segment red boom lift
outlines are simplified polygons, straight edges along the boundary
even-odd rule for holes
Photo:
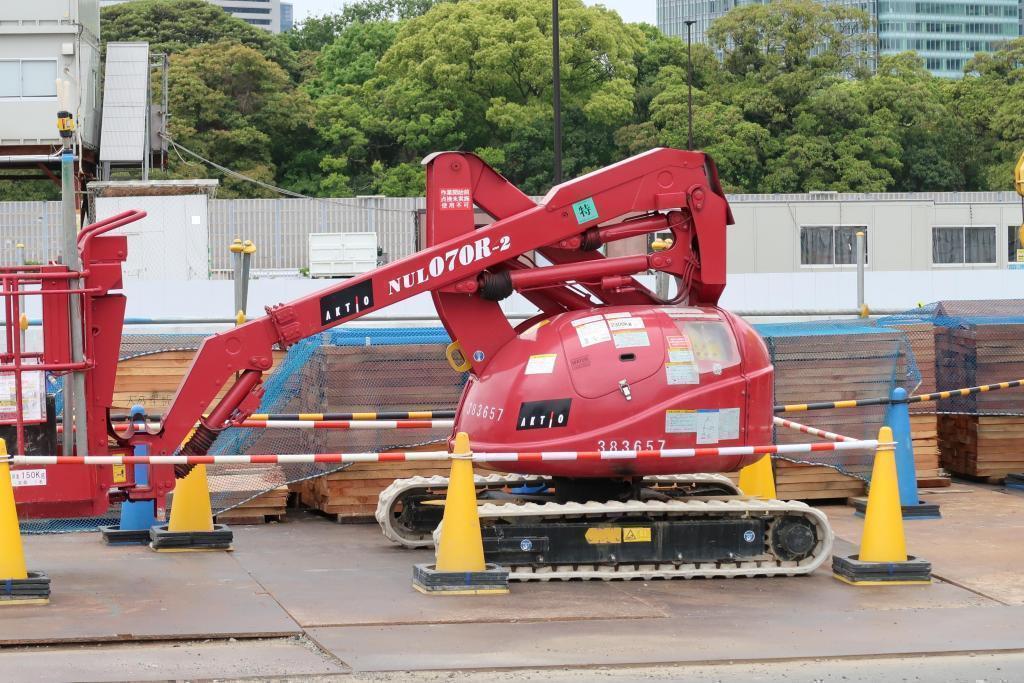
[[[447,353],[454,369],[471,373],[457,412],[456,430],[468,432],[476,451],[622,450],[763,444],[771,442],[773,371],[765,345],[751,326],[716,305],[726,283],[726,227],[733,220],[711,159],[703,153],[657,148],[558,186],[536,204],[473,153],[441,152],[427,157],[427,249],[299,300],[267,308],[267,315],[205,340],[156,430],[114,431],[110,411],[124,307],[120,268],[126,253],[126,238],[102,234],[141,216],[131,211],[83,229],[79,241],[84,271],[77,276],[59,264],[3,271],[8,346],[0,371],[85,369],[90,454],[100,455],[147,443],[152,454],[206,454],[220,430],[237,425],[259,407],[262,374],[272,366],[272,351],[423,292],[431,292],[439,316],[453,341]],[[701,456],[689,458],[508,463],[513,474],[479,478],[487,559],[510,567],[523,578],[597,578],[641,576],[717,576],[810,573],[828,556],[833,538],[824,515],[801,504],[744,499],[720,473],[738,470],[758,456]],[[135,485],[131,473],[103,467],[46,467],[46,486],[18,487],[17,498],[25,516],[96,514],[107,508],[109,494],[133,500],[162,499],[175,483],[173,466],[153,466],[148,486]],[[377,517],[388,537],[406,546],[429,544],[445,482],[416,478],[397,482],[382,494]],[[44,348],[41,354],[25,354],[17,340],[17,296],[28,283],[37,285],[43,298]],[[608,258],[600,247],[616,240],[668,231],[674,240],[666,251]],[[87,359],[76,369],[68,359],[67,297],[82,296]],[[14,424],[18,452],[34,442],[53,449],[53,411],[42,425]],[[541,310],[535,318],[513,327],[498,302],[517,291]],[[675,276],[677,295],[664,301],[632,277],[653,270]],[[475,226],[474,205],[496,218],[488,227]],[[64,283],[80,275],[85,285],[73,292]],[[234,378],[223,398],[211,407],[217,393]],[[537,265],[534,253],[552,265]]]

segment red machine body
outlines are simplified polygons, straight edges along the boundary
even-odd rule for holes
[[[427,173],[426,249],[296,301],[267,308],[267,315],[208,338],[201,346],[157,429],[115,431],[109,419],[125,298],[116,293],[126,249],[123,238],[98,235],[141,216],[124,214],[83,229],[79,244],[85,270],[73,275],[60,265],[3,273],[9,351],[0,358],[0,372],[24,373],[25,354],[12,331],[18,317],[16,298],[35,283],[52,298],[44,307],[44,369],[59,372],[78,369],[86,371],[90,455],[147,446],[151,454],[206,454],[220,430],[238,425],[260,406],[263,373],[271,368],[273,350],[422,293],[431,292],[439,317],[453,340],[448,359],[472,376],[461,401],[457,429],[469,432],[475,450],[595,450],[732,445],[769,442],[771,426],[772,371],[763,342],[743,321],[716,306],[726,283],[726,226],[733,221],[712,160],[703,153],[657,148],[555,187],[536,203],[473,154],[441,152],[424,159]],[[94,514],[106,506],[106,491],[135,500],[162,499],[175,483],[170,466],[153,467],[148,486],[136,486],[131,473],[83,466],[48,472],[48,478],[79,477],[74,484],[17,490],[27,516],[45,509],[48,514]],[[609,461],[524,465],[520,472],[582,477],[616,477],[669,472],[730,471],[745,465],[744,458],[699,457],[661,461],[638,459],[630,465]],[[78,366],[67,360],[67,297],[82,297],[87,360]],[[669,232],[674,239],[666,250],[607,258],[601,247],[616,240]],[[539,308],[538,316],[514,328],[498,302],[513,293],[520,293]],[[675,277],[677,295],[665,301],[632,276],[654,271]],[[475,225],[475,206],[496,219],[488,226]],[[87,283],[80,292],[63,285],[76,274]],[[229,381],[233,383],[215,405],[213,400]]]
[[[772,367],[763,341],[744,321],[716,307],[663,307],[623,306],[560,314],[534,325],[506,344],[481,376],[470,379],[462,398],[455,430],[470,433],[474,449],[482,451],[588,451],[649,450],[770,443],[772,418]],[[570,477],[628,477],[661,474],[734,471],[760,456],[697,456],[689,458],[667,459],[578,460],[507,463],[512,472]]]

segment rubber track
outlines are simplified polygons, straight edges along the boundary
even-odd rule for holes
[[[817,530],[818,543],[810,556],[799,562],[785,561],[770,557],[770,546],[766,537],[766,559],[709,563],[691,563],[580,565],[515,566],[510,568],[510,580],[520,581],[658,579],[685,578],[724,578],[770,576],[793,576],[811,573],[830,557],[834,539],[828,520],[824,513],[801,502],[752,499],[640,501],[597,503],[558,503],[510,505],[483,504],[479,509],[481,519],[520,521],[528,517],[556,520],[584,519],[593,522],[620,520],[623,516],[647,519],[678,517],[726,516],[743,518],[766,515],[780,518],[787,515],[797,515],[810,520]]]
[[[412,490],[444,487],[448,482],[448,477],[436,475],[431,477],[415,477],[396,480],[383,491],[379,495],[375,518],[380,526],[383,534],[387,539],[401,546],[409,548],[434,547],[434,541],[430,533],[418,534],[414,537],[406,536],[394,526],[395,519],[392,510],[402,496]],[[693,474],[689,475],[669,475],[645,477],[644,482],[650,484],[688,484],[692,483],[717,484],[731,488],[737,495],[741,495],[740,490],[726,476],[719,474]],[[476,488],[500,489],[511,485],[518,486],[538,483],[544,481],[546,477],[534,475],[514,475],[493,474],[489,475],[475,475],[474,482]]]

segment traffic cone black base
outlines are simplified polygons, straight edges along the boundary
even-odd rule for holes
[[[211,551],[224,551],[232,549],[233,533],[227,525],[215,524],[212,531],[170,531],[167,525],[155,526],[149,530],[150,538],[150,548],[159,552]]]
[[[901,512],[903,520],[941,519],[940,505],[933,503],[929,503],[921,499],[917,504],[911,505],[901,505]],[[867,506],[867,497],[854,498],[852,502],[856,515],[862,517],[865,515]]]
[[[488,563],[483,571],[459,572],[438,571],[435,565],[418,564],[414,566],[413,587],[418,591],[425,594],[468,595],[505,594],[509,592],[508,569]]]
[[[910,585],[931,583],[931,563],[908,555],[906,561],[898,562],[867,562],[859,560],[857,554],[848,557],[834,556],[832,568],[835,578],[852,585]]]
[[[26,579],[0,579],[0,606],[31,605],[44,605],[49,603],[50,593],[50,579],[45,573],[37,571],[28,571]]]

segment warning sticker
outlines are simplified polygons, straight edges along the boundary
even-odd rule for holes
[[[612,332],[612,338],[616,348],[646,347],[650,345],[649,339],[645,330],[630,330],[616,330]]]
[[[44,469],[33,469],[31,470],[12,470],[10,473],[12,487],[18,487],[43,486],[47,485],[47,471]]]
[[[612,331],[619,330],[627,330],[644,329],[645,327],[643,319],[630,317],[628,318],[618,318],[608,320],[608,326]]]
[[[599,315],[590,316],[574,320],[570,323],[575,327],[577,327],[598,321],[602,321],[604,320],[603,316]]]
[[[696,365],[692,362],[666,362],[665,366],[667,382],[670,385],[695,385],[700,384],[699,372]]]
[[[688,348],[668,348],[669,362],[680,363],[687,363],[692,364],[695,360],[692,350]]]
[[[112,465],[112,476],[113,483],[123,483],[127,481],[126,470],[126,465],[122,464],[117,465]]]
[[[22,401],[22,418],[28,422],[40,422],[45,420],[45,395],[44,372],[23,372],[21,381]],[[0,378],[0,419],[6,419],[15,420],[17,416],[17,402],[15,377],[14,373],[1,373]]]
[[[682,307],[680,308],[661,308],[662,311],[671,318],[676,319],[708,319],[716,320],[721,319],[716,313],[695,308],[689,307]]]
[[[525,368],[524,375],[552,374],[554,370],[557,354],[542,354],[540,355],[534,355],[530,356]]]
[[[651,528],[626,527],[622,529],[622,541],[626,543],[635,542],[651,542]]]
[[[666,339],[667,346],[671,348],[689,348],[690,346],[689,338],[685,336],[671,336]]]
[[[586,347],[611,340],[611,336],[607,326],[604,320],[598,316],[598,320],[577,327],[576,330],[581,346]]]
[[[720,418],[718,410],[667,410],[666,415],[666,433],[695,433],[697,445],[706,444],[713,444],[719,442],[719,422]]]
[[[625,312],[620,312],[608,313],[604,314],[604,317],[609,320],[624,318],[629,318],[632,314],[627,311]]]
[[[440,210],[449,210],[472,209],[471,193],[469,188],[442,188],[440,191]]]
[[[740,434],[739,426],[740,420],[740,408],[735,408],[719,409],[719,440],[725,441],[738,439]]]

